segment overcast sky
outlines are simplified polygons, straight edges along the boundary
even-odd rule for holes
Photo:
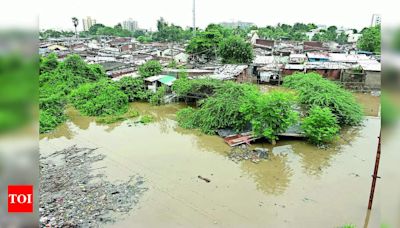
[[[203,28],[208,24],[226,21],[239,21],[252,22],[259,26],[272,25],[279,23],[291,24],[298,22],[341,26],[359,29],[370,25],[372,13],[382,13],[378,10],[384,2],[373,0],[356,1],[346,0],[278,0],[274,1],[262,0],[196,0],[196,26]],[[155,30],[157,18],[163,17],[169,22],[185,27],[192,25],[192,0],[65,0],[51,0],[29,1],[22,3],[18,0],[14,0],[7,3],[16,7],[24,16],[17,19],[28,21],[33,11],[39,12],[39,29],[49,29],[47,28],[70,30],[74,29],[70,18],[74,16],[80,19],[78,29],[82,31],[82,18],[90,16],[96,19],[98,23],[112,26],[131,17],[138,22],[140,28],[151,29]],[[15,11],[5,11],[0,13],[13,15]]]

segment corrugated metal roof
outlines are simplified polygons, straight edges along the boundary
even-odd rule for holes
[[[370,59],[371,60],[366,60],[358,61],[358,62],[364,71],[372,71],[381,72],[381,63],[378,62],[378,61]]]
[[[161,77],[163,78],[158,79],[158,81],[166,85],[171,86],[176,79],[176,78],[172,76],[167,75],[165,76]]]

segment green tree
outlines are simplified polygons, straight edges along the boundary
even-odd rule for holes
[[[293,94],[285,92],[275,91],[267,94],[252,93],[247,97],[248,101],[243,103],[240,109],[245,116],[246,121],[251,121],[253,133],[258,136],[263,136],[271,140],[273,145],[278,138],[277,134],[284,132],[291,126],[298,122],[298,114],[292,110],[296,101]]]
[[[311,142],[317,144],[326,143],[330,142],[335,139],[340,129],[336,117],[332,113],[330,109],[326,107],[322,108],[318,106],[313,106],[309,111],[308,116],[304,118],[302,124],[302,128],[307,136]]]
[[[144,83],[143,79],[129,77],[125,77],[116,82],[122,92],[124,92],[128,97],[129,102],[135,101],[138,100],[146,100],[149,98],[149,94]]]
[[[159,61],[153,60],[151,60],[147,62],[141,65],[140,65],[138,70],[141,77],[148,77],[156,75],[161,73],[162,71],[162,66]]]
[[[362,33],[362,37],[358,40],[357,45],[358,48],[365,51],[369,51],[377,53],[381,53],[381,30],[380,26],[374,26],[376,27],[372,27],[364,29]]]
[[[208,59],[212,59],[215,58],[219,44],[223,38],[223,35],[216,29],[210,29],[204,32],[198,32],[196,36],[192,37],[188,44],[186,48],[186,52],[190,54],[198,56],[205,55]]]
[[[89,34],[93,35],[97,35],[98,30],[101,28],[105,28],[106,26],[102,24],[98,23],[97,23],[93,25],[89,28]]]
[[[254,57],[252,45],[241,38],[236,36],[232,36],[226,39],[225,39],[220,43],[218,51],[219,55],[222,57],[222,61],[223,63],[234,64],[251,63]]]
[[[54,70],[58,67],[58,59],[57,54],[53,53],[51,53],[46,57],[41,57],[40,59],[40,63],[39,72],[40,74],[44,73],[48,73]]]
[[[344,44],[347,43],[348,37],[344,32],[342,32],[337,36],[336,41],[336,42],[340,44]]]
[[[362,108],[356,100],[352,93],[347,91],[334,82],[324,78],[320,75],[316,73],[297,73],[292,75],[291,75],[284,78],[283,86],[293,89],[297,91],[300,103],[308,110],[314,106],[325,107],[329,108],[336,117],[341,125],[358,125],[361,123],[363,116],[363,112]]]

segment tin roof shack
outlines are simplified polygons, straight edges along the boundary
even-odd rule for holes
[[[316,41],[304,41],[303,44],[303,48],[304,52],[308,52],[321,51],[327,51],[330,50],[326,47],[324,47],[322,42]]]
[[[306,55],[304,54],[290,54],[289,59],[289,63],[297,64],[301,64],[305,63],[308,59]]]
[[[282,71],[282,75],[283,77],[298,72],[308,73],[309,72],[315,72],[331,80],[338,80],[338,82],[341,78],[341,75],[343,70],[351,68],[353,66],[350,64],[343,63],[325,62],[308,62],[305,64],[287,64],[285,65],[283,70]]]
[[[257,83],[263,83],[280,84],[281,80],[281,71],[284,66],[284,64],[276,63],[271,63],[259,68],[258,70]]]
[[[208,75],[212,75],[214,72],[214,70],[204,69],[176,69],[164,68],[162,73],[168,75],[175,76],[173,77],[179,78],[179,76],[181,73],[185,73],[191,78],[195,78],[201,76]]]
[[[216,69],[214,72],[215,73],[209,77],[211,78],[221,80],[231,80],[239,82],[252,82],[251,74],[247,73],[248,65],[240,65],[226,64],[221,67]]]
[[[309,52],[306,54],[309,62],[328,62],[329,60],[329,55],[328,53],[318,52]]]
[[[164,85],[168,87],[167,91],[169,92],[171,91],[171,87],[176,79],[175,77],[168,75],[155,75],[157,76],[153,76],[145,78],[145,84],[150,91],[155,92],[156,92],[158,88]]]
[[[255,42],[254,47],[265,49],[269,49],[271,50],[273,49],[275,45],[275,41],[274,40],[260,39],[256,39]]]
[[[365,73],[365,86],[370,89],[380,89],[381,87],[381,65],[382,64],[375,60],[370,59],[372,60],[363,60],[358,62]]]
[[[333,80],[340,81],[341,79],[341,75],[343,70],[348,69],[352,67],[350,64],[343,63],[327,62],[310,62],[306,64],[306,72],[315,72],[319,74],[328,79]]]

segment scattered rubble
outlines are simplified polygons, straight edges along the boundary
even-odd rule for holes
[[[245,160],[249,160],[253,162],[253,163],[257,163],[261,161],[261,159],[267,159],[269,150],[265,148],[259,148],[251,149],[246,145],[240,145],[242,146],[233,147],[228,155],[229,159],[237,163],[240,161]]]
[[[143,179],[138,176],[132,176],[127,182],[112,183],[106,180],[104,174],[100,173],[93,174],[94,168],[92,168],[93,163],[104,159],[105,155],[95,153],[96,149],[86,148],[80,148],[73,146],[63,150],[54,152],[48,156],[40,158],[40,206],[39,210],[40,214],[40,227],[96,227],[104,223],[115,222],[115,216],[130,212],[138,202],[139,198],[147,188],[143,187]],[[105,167],[97,168],[98,170]]]

